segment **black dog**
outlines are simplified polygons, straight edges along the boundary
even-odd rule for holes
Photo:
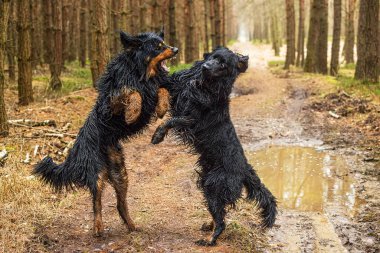
[[[200,167],[198,185],[203,192],[213,220],[210,226],[202,226],[203,229],[215,230],[210,241],[202,240],[196,242],[200,245],[215,245],[217,239],[225,228],[224,218],[226,214],[226,205],[234,206],[242,194],[243,186],[247,191],[247,199],[256,201],[261,209],[262,223],[263,227],[272,227],[275,221],[277,207],[275,198],[260,180],[253,168],[247,161],[242,147],[230,118],[229,111],[229,97],[235,80],[240,73],[245,72],[248,66],[248,57],[235,54],[226,48],[218,48],[210,54],[206,54],[204,60],[195,63],[191,69],[182,71],[173,75],[171,80],[174,85],[168,86],[171,97],[171,118],[159,127],[152,138],[152,143],[157,144],[163,140],[169,129],[173,128],[177,136],[192,148],[193,152],[199,154],[198,163]]]
[[[94,222],[94,234],[98,236],[103,232],[103,226],[101,212],[101,194],[105,182],[109,181],[115,189],[117,196],[117,208],[122,219],[130,230],[134,230],[135,226],[129,215],[126,199],[128,181],[124,162],[123,149],[119,142],[139,133],[147,126],[155,112],[162,118],[169,106],[169,98],[167,90],[160,88],[161,84],[167,82],[167,71],[165,60],[171,58],[177,53],[178,49],[165,45],[163,41],[163,33],[144,33],[133,37],[121,31],[121,40],[124,50],[108,64],[106,71],[97,82],[98,96],[96,103],[83,126],[80,130],[74,145],[65,161],[57,166],[50,157],[44,158],[35,168],[33,173],[39,175],[44,182],[48,183],[56,189],[70,188],[74,185],[78,187],[87,187],[92,194],[93,200]]]

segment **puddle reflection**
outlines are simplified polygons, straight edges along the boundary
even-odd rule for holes
[[[281,206],[285,208],[294,209],[305,211],[323,211],[325,204],[333,202],[340,205],[345,205],[349,212],[354,210],[356,202],[355,195],[355,191],[352,178],[349,177],[347,165],[341,158],[332,156],[326,153],[317,151],[313,148],[297,147],[281,147],[276,146],[265,149],[247,153],[247,157],[250,163],[254,166],[265,185],[269,188],[279,201]]]

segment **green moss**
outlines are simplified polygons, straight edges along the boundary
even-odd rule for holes
[[[285,61],[281,60],[277,60],[279,61],[270,61],[269,60],[268,65],[270,68],[279,67],[279,66],[283,67],[285,63]]]
[[[193,65],[191,64],[177,64],[179,65],[174,65],[170,66],[170,74],[173,74],[175,72],[181,71],[181,70],[189,68]]]

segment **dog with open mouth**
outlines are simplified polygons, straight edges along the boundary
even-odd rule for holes
[[[66,159],[62,164],[55,164],[50,157],[46,157],[35,166],[33,173],[40,177],[46,183],[50,184],[55,190],[70,189],[74,187],[85,187],[91,192],[94,212],[94,235],[100,236],[103,231],[101,196],[105,182],[109,182],[115,190],[117,198],[117,209],[121,218],[130,230],[135,230],[135,226],[129,214],[126,197],[128,185],[128,179],[124,160],[123,147],[120,142],[142,132],[154,116],[163,117],[169,107],[169,92],[161,85],[168,82],[168,69],[165,61],[177,55],[178,49],[165,44],[163,32],[158,33],[143,33],[133,36],[121,31],[120,36],[123,49],[121,53],[111,60],[103,74],[97,82],[98,97],[93,108],[79,132],[75,142]]]

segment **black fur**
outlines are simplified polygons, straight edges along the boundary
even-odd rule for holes
[[[247,190],[249,200],[255,200],[261,209],[262,223],[263,227],[272,227],[275,221],[276,213],[276,202],[275,198],[260,180],[253,168],[247,161],[242,147],[230,118],[229,109],[229,98],[234,82],[238,75],[246,70],[248,66],[248,57],[235,54],[226,48],[218,48],[210,54],[206,54],[204,60],[195,63],[192,68],[177,73],[172,76],[172,84],[170,88],[171,100],[171,118],[158,128],[152,138],[152,143],[157,144],[163,140],[169,129],[173,128],[176,135],[196,153],[199,157],[197,162],[200,168],[198,184],[204,195],[215,225],[214,232],[211,241],[201,240],[196,243],[203,245],[214,245],[217,239],[225,228],[224,218],[226,214],[226,205],[234,205],[241,196],[243,187]]]
[[[118,195],[118,209],[124,221],[126,216],[122,214],[123,210],[123,197],[126,193],[127,182],[123,156],[123,150],[119,142],[139,133],[147,126],[155,112],[157,101],[157,91],[161,84],[167,82],[167,73],[162,69],[161,65],[157,66],[157,75],[147,78],[146,73],[149,62],[165,50],[169,49],[173,51],[173,57],[176,53],[177,49],[163,44],[163,38],[154,33],[144,33],[133,37],[121,31],[121,41],[125,49],[109,63],[105,72],[97,82],[98,95],[97,100],[85,123],[79,132],[74,145],[65,161],[61,164],[55,164],[50,157],[44,158],[34,169],[33,173],[41,177],[43,181],[49,184],[57,190],[74,186],[88,188],[94,197],[94,211],[97,212],[95,205],[101,191],[98,180],[109,180],[114,187]],[[141,95],[142,101],[141,113],[136,122],[128,124],[123,116],[124,108],[120,113],[114,114],[111,101],[117,100],[125,89],[136,91]]]

